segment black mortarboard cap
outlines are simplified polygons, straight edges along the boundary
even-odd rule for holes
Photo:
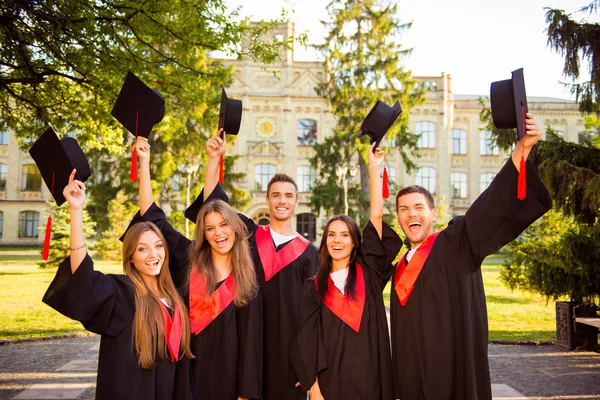
[[[517,128],[517,141],[521,140],[525,134],[525,115],[528,111],[523,70],[522,68],[512,72],[512,79],[494,82],[491,85],[491,103],[492,119],[495,126],[500,129],[510,129]]]
[[[152,89],[145,84],[131,72],[128,72],[123,85],[111,113],[128,131],[137,136],[148,137],[155,124],[159,123],[163,119],[165,111],[165,101],[161,94],[157,91]]]
[[[219,129],[223,128],[226,134],[237,135],[240,129],[242,114],[242,101],[228,98],[224,89],[222,89],[221,103],[219,117]]]
[[[367,115],[361,126],[361,135],[364,134],[369,136],[371,144],[380,142],[402,111],[401,105],[398,101],[391,107],[381,101],[377,101],[377,102]]]
[[[44,181],[51,192],[58,206],[62,205],[66,200],[63,194],[63,190],[67,185],[73,169],[77,169],[76,178],[84,183],[91,175],[90,167],[87,159],[76,139],[69,137],[60,140],[52,127],[49,127],[31,147],[29,153],[36,163]]]
[[[186,218],[196,224],[197,217],[203,205],[210,201],[218,199],[229,203],[229,198],[224,190],[221,185],[216,185],[213,191],[209,197],[205,202],[204,199],[204,188],[198,196],[190,205],[185,211],[184,214]]]

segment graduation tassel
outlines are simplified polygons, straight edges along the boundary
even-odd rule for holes
[[[137,169],[137,151],[134,143],[134,147],[132,152],[132,156],[130,174],[130,180],[132,181],[136,181],[138,180]],[[139,108],[137,108],[136,111],[136,121],[135,136],[137,140],[138,132],[138,126]]]
[[[385,165],[384,164],[383,174],[382,191],[382,195],[385,200],[389,197],[389,179],[387,169]]]
[[[42,256],[43,261],[47,261],[49,256],[49,250],[51,237],[52,221],[52,206],[51,204],[50,213],[48,217],[45,234],[45,237],[43,245]],[[51,190],[51,193],[54,193],[54,187],[55,171],[53,171]]]
[[[219,184],[222,184],[224,179],[224,156],[222,155],[220,156],[219,167]]]
[[[520,200],[524,200],[526,197],[526,165],[524,157],[524,148],[522,151],[522,156],[520,161],[520,165],[518,177],[518,189],[517,198]],[[525,129],[525,115],[524,106],[522,106],[522,128],[523,138],[526,134]]]

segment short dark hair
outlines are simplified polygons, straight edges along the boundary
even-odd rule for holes
[[[433,197],[431,193],[425,188],[421,186],[417,185],[411,185],[403,188],[397,193],[396,198],[396,210],[398,210],[399,198],[405,195],[412,193],[419,193],[425,196],[428,205],[430,209],[434,209],[435,205]]]
[[[296,191],[296,195],[298,195],[298,187],[296,183],[293,178],[286,174],[282,173],[276,173],[270,180],[268,183],[267,188],[267,195],[268,197],[270,191],[270,187],[275,183],[280,182],[286,182],[290,183],[294,186]]]

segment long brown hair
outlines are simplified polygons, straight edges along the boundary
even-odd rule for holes
[[[353,298],[355,294],[356,270],[356,260],[360,246],[361,240],[361,234],[357,223],[350,217],[346,215],[336,215],[329,219],[324,229],[319,250],[319,263],[316,276],[319,295],[324,298],[328,291],[328,279],[332,269],[332,259],[327,247],[327,238],[331,223],[338,220],[344,222],[348,228],[352,240],[353,246],[350,256],[348,268],[349,268],[348,275],[345,287],[345,294]]]
[[[152,231],[158,236],[165,246],[165,255],[160,273],[157,277],[158,289],[172,304],[176,304],[182,320],[182,335],[180,347],[180,357],[194,358],[190,350],[190,329],[189,318],[186,305],[174,285],[169,271],[168,252],[165,239],[157,226],[150,222],[139,222],[129,228],[123,240],[122,255],[124,272],[133,282],[135,289],[135,310],[133,332],[133,338],[139,359],[139,364],[142,368],[149,369],[155,366],[155,357],[157,353],[160,359],[164,359],[166,344],[163,332],[165,324],[160,305],[144,281],[139,271],[133,266],[132,259],[142,234],[148,231]]]
[[[248,241],[248,230],[233,208],[222,200],[213,200],[204,205],[197,216],[195,234],[195,240],[190,248],[190,262],[206,280],[207,294],[214,292],[217,283],[217,276],[212,257],[212,250],[205,233],[205,219],[208,214],[215,212],[221,214],[227,225],[231,227],[235,234],[235,240],[231,252],[231,260],[233,277],[235,285],[235,297],[234,302],[237,307],[247,305],[249,301],[258,294],[258,283]]]

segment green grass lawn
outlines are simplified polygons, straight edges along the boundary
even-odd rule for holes
[[[37,255],[27,258],[23,256],[0,257],[0,340],[25,338],[85,332],[80,323],[68,319],[44,304],[41,300],[55,273],[55,269],[39,269],[36,264],[40,257]],[[546,304],[545,300],[538,296],[520,292],[512,292],[499,281],[499,265],[489,265],[487,260],[482,269],[487,299],[489,322],[490,339],[517,340],[555,340],[554,302]],[[121,273],[122,269],[119,263],[99,261],[94,267],[106,273]],[[384,292],[385,302],[389,305],[390,287],[389,283]]]

